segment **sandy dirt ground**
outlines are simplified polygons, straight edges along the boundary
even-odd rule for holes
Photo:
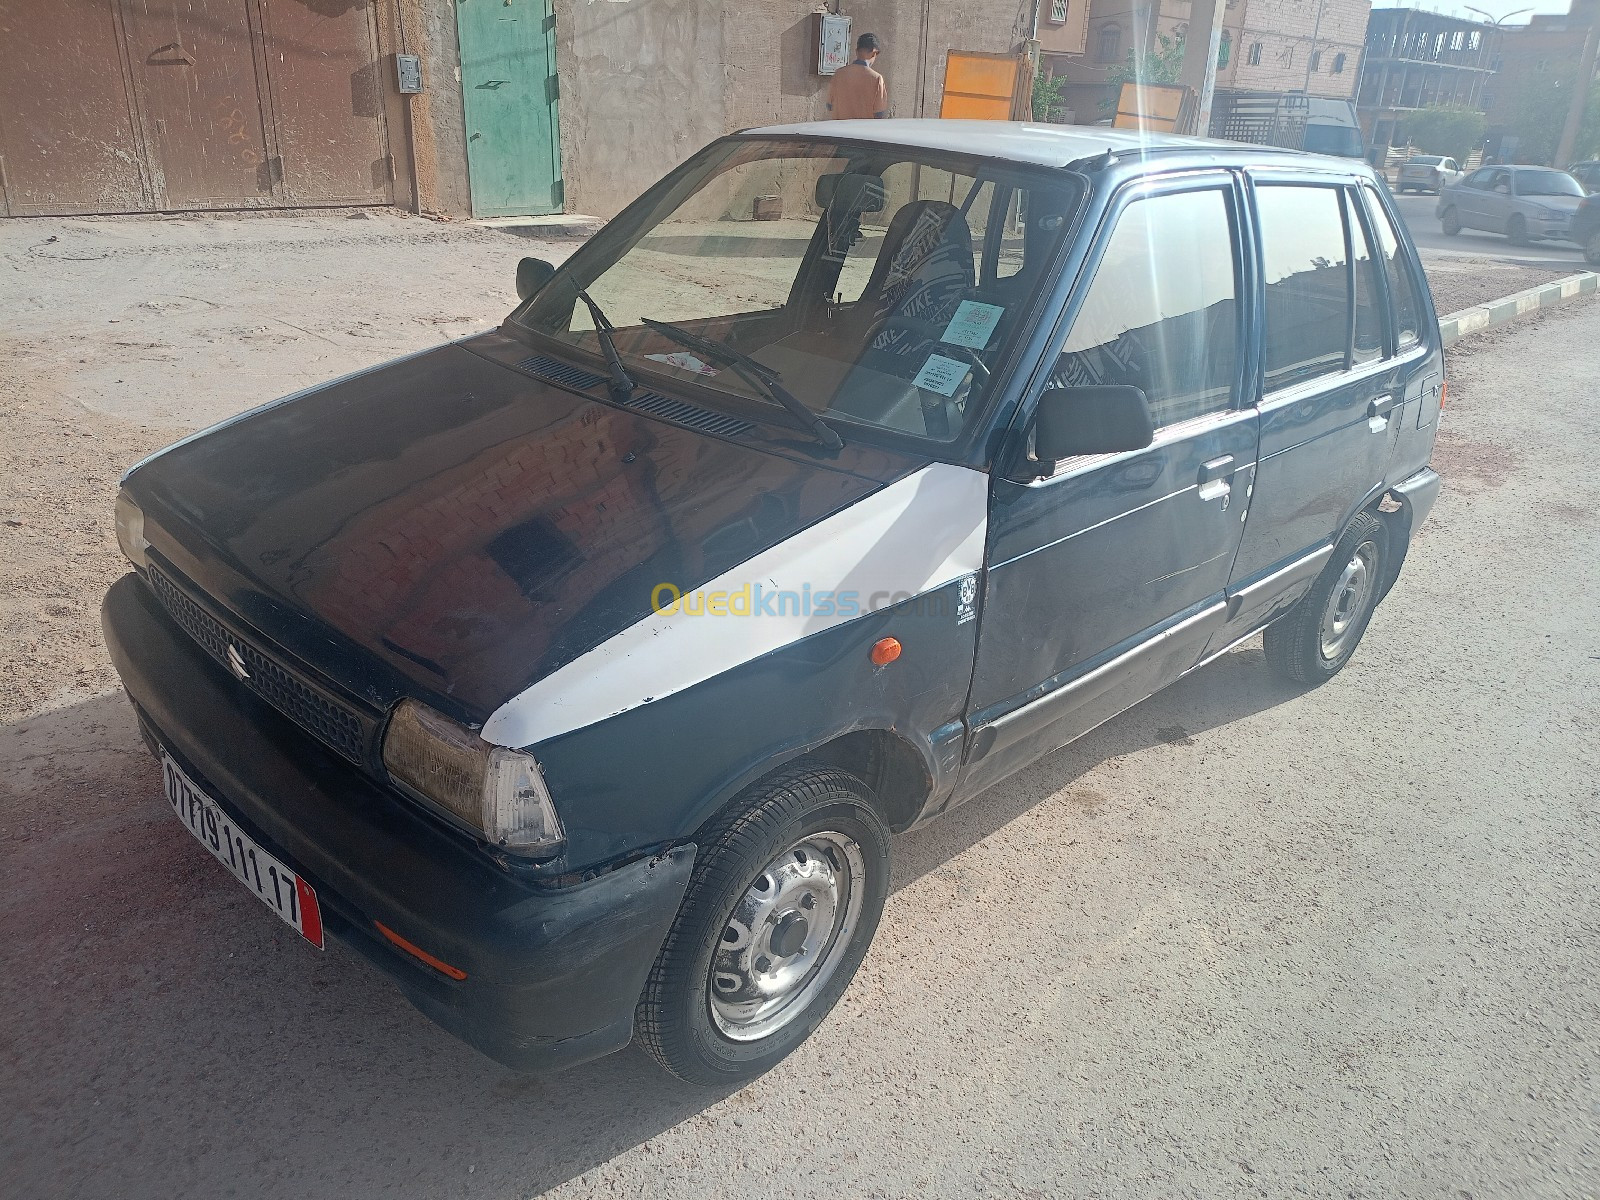
[[[115,683],[98,632],[97,599],[122,569],[110,518],[121,473],[157,447],[259,403],[407,352],[494,326],[515,303],[515,266],[525,253],[561,260],[577,242],[536,242],[499,231],[365,211],[359,216],[246,216],[0,221],[0,423],[0,676],[10,684],[0,695],[0,721],[102,692]]]
[[[1600,760],[1599,491],[1592,473],[1600,306],[1588,300],[1470,340],[1450,355],[1451,404],[1436,458],[1448,487],[1356,660],[1334,683],[1307,694],[1274,683],[1249,644],[926,829],[897,839],[894,893],[861,976],[821,1031],[778,1071],[731,1095],[678,1087],[634,1049],[550,1080],[511,1075],[435,1029],[354,953],[308,951],[173,823],[97,636],[96,605],[120,567],[109,520],[123,468],[175,436],[300,386],[491,324],[509,307],[516,258],[567,251],[494,232],[385,217],[0,222],[0,422],[0,706],[0,1195],[21,1197],[414,1196],[652,1195],[1585,1197],[1600,1194],[1600,902],[1595,762]]]

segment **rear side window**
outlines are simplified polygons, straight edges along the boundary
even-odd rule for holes
[[[1420,342],[1420,322],[1418,297],[1409,265],[1390,218],[1370,188],[1368,209],[1371,214],[1377,239],[1377,250],[1387,279],[1396,325],[1396,348],[1401,352]]]
[[[1345,369],[1351,321],[1351,290],[1341,190],[1337,187],[1264,185],[1257,188],[1265,296],[1263,362],[1263,390],[1268,392]]]
[[[1345,192],[1343,197],[1354,267],[1355,303],[1351,361],[1355,365],[1382,358],[1384,350],[1384,316],[1381,305],[1381,284],[1374,255],[1359,213],[1358,203],[1353,192]]]
[[[1232,209],[1225,190],[1209,189],[1148,197],[1133,202],[1120,215],[1052,377],[1054,385],[1128,384],[1144,390],[1157,428],[1232,407],[1237,364],[1239,314]]]

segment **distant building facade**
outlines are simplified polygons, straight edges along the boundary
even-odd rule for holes
[[[1228,0],[1224,15],[1216,87],[1244,91],[1297,92],[1348,100],[1355,94],[1371,0]],[[1111,72],[1126,62],[1128,54],[1159,51],[1161,37],[1186,39],[1191,12],[1190,0],[1157,0],[1152,4],[1133,0],[1092,0],[1089,9],[1084,53],[1079,57],[1046,56],[1046,69],[1069,80],[1062,97],[1077,123],[1091,124],[1109,114],[1117,88],[1107,80]]]
[[[1373,9],[1366,35],[1366,56],[1357,103],[1366,145],[1376,150],[1407,143],[1407,118],[1421,108],[1455,106],[1483,110],[1492,95],[1504,32],[1489,24],[1407,8]]]
[[[1490,152],[1508,161],[1520,158],[1516,135],[1512,129],[1524,104],[1542,93],[1556,100],[1555,109],[1561,109],[1560,96],[1568,96],[1576,81],[1587,30],[1600,16],[1600,0],[1573,0],[1568,14],[1532,16],[1526,25],[1503,28],[1498,50],[1496,75],[1484,94],[1484,108],[1488,116]]]

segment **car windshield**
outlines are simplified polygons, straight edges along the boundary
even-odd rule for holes
[[[1582,197],[1585,193],[1581,185],[1570,174],[1553,170],[1537,170],[1517,172],[1517,193],[1522,196],[1571,196]]]
[[[590,311],[576,297],[585,288],[614,329],[612,338],[629,372],[641,386],[652,376],[736,407],[773,402],[748,374],[775,379],[813,414],[942,442],[958,437],[979,405],[1009,342],[1020,330],[1082,198],[1075,177],[1044,167],[1031,168],[924,150],[793,139],[742,139],[719,143],[680,168],[594,237],[512,316],[514,323],[594,357],[602,353]],[[741,372],[713,348],[749,356]]]

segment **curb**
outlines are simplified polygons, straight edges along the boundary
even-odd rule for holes
[[[1527,313],[1551,307],[1578,296],[1600,290],[1600,272],[1581,272],[1477,306],[1449,314],[1439,320],[1443,347],[1447,348],[1475,333],[1505,324]]]

